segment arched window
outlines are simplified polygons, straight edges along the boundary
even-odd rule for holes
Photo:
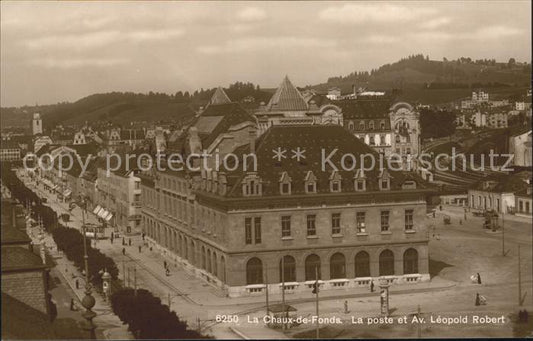
[[[389,250],[385,250],[380,254],[379,259],[379,275],[382,276],[390,275],[394,275],[394,255],[392,251]]]
[[[321,267],[320,260],[319,256],[313,254],[308,256],[305,260],[305,280],[307,281],[312,280],[316,280],[316,269],[318,269],[318,279],[321,279]]]
[[[190,255],[191,264],[196,264],[195,244],[194,241],[191,240],[191,246]]]
[[[217,257],[216,252],[213,252],[212,257],[212,271],[213,275],[218,276],[218,268]]]
[[[400,143],[400,136],[398,135],[395,136],[395,141],[396,143]]]
[[[336,253],[331,257],[330,262],[330,278],[333,279],[346,278],[345,260],[345,256],[341,253]]]
[[[296,264],[295,259],[291,256],[287,256],[289,255],[283,257],[280,261],[279,268],[280,281],[281,283],[283,279],[286,282],[296,282]],[[282,278],[282,269],[284,270],[283,272],[284,276]],[[284,264],[282,265],[283,260]]]
[[[370,258],[368,253],[364,251],[360,251],[362,252],[357,253],[355,257],[355,277],[370,277]]]
[[[221,279],[225,284],[226,280],[226,276],[225,261],[225,257],[223,256],[222,255],[220,260],[221,266]]]
[[[206,270],[206,252],[204,246],[202,246],[201,251],[201,263],[202,269]]]
[[[211,265],[211,251],[209,250],[207,250],[207,264],[206,268],[207,272],[211,273],[212,272]]]
[[[403,258],[403,262],[404,274],[413,274],[418,273],[418,253],[415,249],[411,248],[404,252]]]
[[[261,284],[263,281],[263,276],[262,261],[258,258],[254,257],[249,260],[246,265],[246,281],[247,285],[256,284]]]

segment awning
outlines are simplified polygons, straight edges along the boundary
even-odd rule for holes
[[[112,219],[113,215],[112,213],[109,213],[105,218],[106,221],[110,221]]]
[[[93,214],[97,214],[98,212],[101,208],[100,204],[99,206],[98,204],[93,211]]]
[[[105,212],[104,208],[100,208],[98,212],[95,214],[99,217],[102,218],[102,214]]]

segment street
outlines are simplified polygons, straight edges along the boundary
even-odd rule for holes
[[[523,307],[531,311],[533,294],[531,241],[532,233],[530,219],[511,216],[505,218],[505,256],[502,256],[502,233],[482,229],[482,218],[474,217],[469,212],[465,222],[463,207],[443,206],[443,212],[437,211],[436,218],[426,218],[430,236],[430,272],[432,277],[431,282],[407,285],[393,285],[390,290],[390,306],[393,318],[415,313],[419,307],[424,316],[471,314],[487,314],[491,316],[508,315],[518,311],[518,245],[521,246],[522,295],[526,294]],[[219,338],[231,338],[240,337],[234,331],[252,338],[263,338],[304,337],[315,329],[314,325],[305,324],[289,329],[284,335],[281,331],[265,327],[264,323],[249,323],[254,316],[260,320],[266,314],[264,297],[244,297],[232,299],[225,297],[220,290],[188,273],[180,264],[148,247],[139,236],[131,237],[131,246],[122,246],[120,238],[111,243],[110,239],[98,240],[96,247],[114,259],[127,286],[149,289],[193,328]],[[419,329],[410,324],[400,325],[359,325],[350,323],[352,316],[361,317],[379,316],[379,293],[362,289],[358,291],[338,291],[321,293],[320,308],[320,317],[338,317],[343,321],[342,325],[329,325],[324,331],[328,337],[369,337],[386,334],[392,337],[416,337],[418,332],[427,337],[447,335],[451,336],[476,337],[489,336],[512,337],[512,325],[507,317],[505,324],[485,326],[462,324],[454,333],[449,326],[437,325],[425,325]],[[295,307],[299,316],[311,316],[315,314],[314,295],[310,293],[303,295],[287,295],[287,303]],[[68,212],[67,203],[58,203],[56,197],[40,187],[36,189],[40,195],[48,198],[48,205],[58,212]],[[81,225],[81,209],[74,208],[68,226],[79,229]],[[238,323],[215,323],[216,315],[239,315]],[[474,306],[475,293],[483,295],[488,301],[486,306]],[[480,273],[482,285],[472,283],[470,276]],[[443,225],[443,214],[451,216],[451,225]],[[170,275],[166,277],[163,265],[164,260],[170,265]],[[86,221],[96,222],[96,217],[90,212]],[[270,298],[272,304],[282,299],[276,295]],[[343,305],[346,300],[349,313],[345,313]]]

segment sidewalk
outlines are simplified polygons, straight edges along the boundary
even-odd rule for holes
[[[81,304],[81,301],[85,295],[85,283],[84,278],[80,271],[60,252],[58,252],[54,240],[50,234],[45,234],[44,242],[47,248],[47,252],[54,260],[57,264],[55,268],[61,275],[65,283],[67,283],[71,290],[75,295],[77,299],[75,305],[78,309],[77,313],[81,315],[84,310]],[[97,338],[116,339],[135,339],[122,322],[112,311],[110,307],[100,294],[96,293],[93,288],[92,296],[95,298],[96,303],[92,310],[98,315],[92,320],[96,327],[96,331]],[[35,246],[41,242],[37,239],[38,233],[36,234],[37,228],[33,228],[30,235]],[[78,279],[79,288],[76,290],[76,279]]]

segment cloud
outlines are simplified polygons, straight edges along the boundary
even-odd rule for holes
[[[397,42],[400,39],[396,36],[378,35],[371,35],[363,39],[364,43],[365,42],[376,44],[384,44]]]
[[[423,8],[419,6],[403,6],[387,3],[354,3],[326,8],[319,12],[319,19],[337,23],[349,24],[368,23],[372,22],[379,23],[388,23],[393,24],[396,22],[402,22],[409,21],[420,18],[435,12],[435,10],[428,8]]]
[[[129,60],[122,58],[97,58],[93,59],[89,58],[75,59],[68,59],[48,58],[43,59],[34,59],[30,61],[30,63],[37,66],[49,68],[68,69],[91,67],[108,67],[115,66],[127,63]]]
[[[228,41],[226,43],[219,45],[204,45],[197,48],[198,52],[209,55],[239,52],[247,52],[268,49],[277,49],[281,48],[285,49],[294,48],[311,48],[333,47],[336,45],[335,41],[322,39],[299,37],[257,37],[252,38],[245,38]]]
[[[267,18],[267,15],[265,11],[256,7],[247,7],[237,13],[237,18],[243,21],[259,21],[263,20]]]
[[[503,26],[493,26],[483,27],[475,31],[471,36],[471,38],[476,39],[494,39],[503,38],[520,34],[524,31],[523,30],[512,27],[507,26]]]
[[[421,24],[420,23],[420,28],[425,29],[435,29],[447,25],[451,22],[451,19],[447,17],[442,17],[438,18],[432,19]]]
[[[115,30],[101,31],[82,34],[51,35],[39,38],[30,39],[23,42],[26,47],[31,50],[47,50],[52,48],[61,49],[75,49],[80,50],[97,48],[123,41],[137,43],[147,41],[157,41],[175,38],[184,34],[184,31],[179,29],[163,30],[138,30],[125,33]]]

